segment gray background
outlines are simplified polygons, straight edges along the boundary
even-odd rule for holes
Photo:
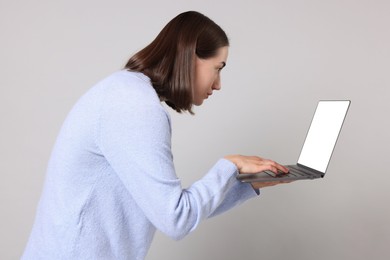
[[[222,156],[235,153],[258,155],[285,163],[295,163],[318,99],[352,99],[352,104],[325,180],[303,181],[262,190],[261,196],[221,216],[203,222],[198,229],[181,241],[175,243],[158,232],[146,259],[385,259],[389,259],[390,231],[389,147],[390,47],[390,1],[315,0],[199,1],[168,0],[155,2],[115,0],[110,1],[40,0],[34,1],[0,0],[0,112],[1,124],[0,147],[1,172],[0,193],[0,259],[18,259],[22,253],[32,225],[51,149],[64,118],[77,99],[98,80],[121,68],[132,54],[150,42],[170,19],[182,11],[197,10],[209,16],[225,29],[231,40],[230,56],[223,74],[222,90],[206,101],[203,106],[195,109],[196,116],[173,114],[173,150],[178,174],[186,187],[198,179]]]

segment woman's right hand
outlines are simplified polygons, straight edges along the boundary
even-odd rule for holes
[[[240,174],[243,173],[249,174],[253,174],[268,170],[273,172],[276,174],[281,174],[278,172],[288,173],[288,169],[282,165],[279,164],[274,161],[256,156],[231,155],[223,157],[235,164]],[[255,182],[251,183],[254,189],[258,189],[271,186],[274,186],[278,184],[292,182],[290,181],[277,181],[273,182]]]

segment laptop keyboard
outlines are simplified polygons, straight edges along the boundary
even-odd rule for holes
[[[276,178],[281,178],[292,177],[290,178],[298,177],[311,176],[312,174],[308,172],[307,172],[301,168],[299,168],[295,166],[288,166],[289,171],[290,172],[286,174],[282,172],[279,172],[279,174],[276,174],[272,172],[267,171],[267,173]]]

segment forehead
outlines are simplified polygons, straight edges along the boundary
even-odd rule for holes
[[[220,61],[221,62],[226,62],[228,55],[228,48],[229,50],[228,46],[224,46],[226,47],[222,47],[217,50],[217,54],[214,58]]]
[[[196,66],[203,64],[207,64],[212,66],[221,64],[226,65],[226,61],[228,56],[228,47],[222,47],[218,49],[215,56],[208,58],[205,59],[199,58],[196,56]]]

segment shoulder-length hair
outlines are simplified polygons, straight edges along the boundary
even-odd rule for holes
[[[167,104],[178,112],[188,111],[192,114],[193,96],[193,88],[195,72],[195,60],[196,56],[202,59],[210,58],[216,56],[218,48],[229,46],[229,41],[225,32],[217,24],[207,17],[200,13],[193,11],[189,11],[178,15],[168,23],[151,43],[131,57],[125,66],[126,70],[141,72],[150,78],[153,86],[161,100],[164,100]]]

